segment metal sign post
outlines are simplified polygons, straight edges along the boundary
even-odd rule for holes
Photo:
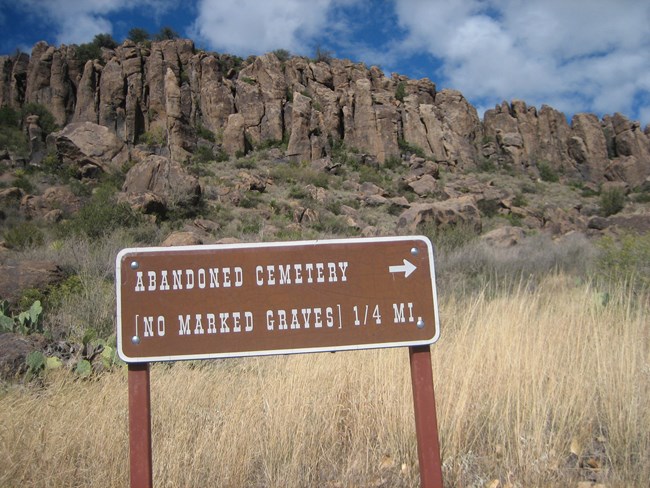
[[[414,402],[414,411],[420,471],[421,488],[442,488],[443,484],[435,402],[430,351],[430,345],[410,347],[409,352]]]
[[[131,487],[151,488],[152,482],[149,363],[155,361],[189,360],[397,347],[409,347],[422,487],[442,487],[442,481],[429,345],[438,339],[440,333],[432,247],[429,240],[419,235],[402,237],[157,248],[134,248],[120,251],[116,261],[117,321],[117,343],[119,356],[129,364],[129,408]]]
[[[152,488],[153,484],[151,425],[150,380],[150,372],[149,363],[134,363],[128,365],[129,420],[130,488]]]

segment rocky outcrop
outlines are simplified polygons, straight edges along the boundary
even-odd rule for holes
[[[59,281],[63,278],[63,272],[56,263],[50,261],[34,260],[15,261],[11,261],[0,264],[0,297],[9,301],[10,304],[14,304],[20,297],[22,292],[26,289],[32,288],[42,290]]]
[[[438,90],[429,79],[411,80],[399,75],[386,76],[380,69],[344,60],[313,62],[300,56],[281,61],[272,53],[242,61],[230,56],[196,50],[191,40],[166,40],[146,46],[127,41],[113,50],[104,50],[102,59],[81,63],[75,46],[52,47],[41,41],[33,47],[31,58],[23,54],[1,57],[0,102],[17,108],[30,101],[47,105],[60,126],[73,123],[93,123],[106,128],[121,142],[131,147],[144,132],[156,131],[166,134],[168,146],[163,153],[175,161],[184,162],[196,148],[198,125],[216,134],[224,152],[234,155],[271,141],[288,140],[288,154],[295,160],[317,160],[329,156],[341,143],[366,153],[382,163],[410,149],[421,151],[425,157],[450,171],[464,171],[487,163],[538,177],[543,164],[567,179],[580,179],[597,185],[607,181],[623,181],[633,188],[641,184],[650,173],[650,138],[637,124],[618,114],[600,120],[591,114],[576,114],[569,125],[563,114],[545,105],[538,109],[520,101],[505,102],[486,112],[483,121],[461,93],[453,90]]]
[[[47,341],[43,335],[37,334],[26,335],[13,333],[0,334],[0,379],[9,380],[13,379],[26,372],[28,368],[26,360],[28,355],[34,351],[41,351],[46,346]]]
[[[179,163],[164,157],[155,155],[150,155],[144,160],[132,167],[128,172],[122,189],[125,194],[124,198],[134,207],[143,210],[148,213],[162,213],[171,207],[189,207],[196,204],[201,194],[201,188],[196,178],[188,175]]]
[[[122,165],[128,161],[129,153],[127,146],[118,138],[114,132],[107,127],[90,122],[68,124],[63,130],[50,134],[47,139],[47,146],[56,153],[63,163],[77,169],[78,173],[82,176],[88,175],[92,176],[98,172],[113,173],[121,169]]]
[[[540,163],[550,164],[555,170],[566,174],[575,173],[575,165],[567,151],[567,142],[571,134],[571,129],[563,114],[547,106],[543,106],[539,111],[534,107],[529,107],[522,101],[515,100],[510,104],[505,102],[486,112],[484,118],[484,134],[482,139],[481,156],[486,159],[492,161],[499,167],[509,167],[517,171],[528,171],[533,172]]]
[[[425,203],[418,203],[414,204],[400,215],[398,219],[397,226],[398,230],[403,230],[411,232],[416,232],[421,225],[431,224],[435,227],[448,227],[462,225],[473,228],[476,232],[480,232],[482,226],[480,213],[473,196],[463,196],[463,197],[453,198],[441,202]]]

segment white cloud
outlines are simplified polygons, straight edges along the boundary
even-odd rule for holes
[[[147,7],[154,15],[172,6],[174,0],[59,0],[55,1],[49,0],[22,0],[19,7],[33,15],[39,16],[52,24],[56,30],[56,37],[57,43],[67,44],[89,42],[97,33],[112,33],[112,25],[108,15],[121,11]]]
[[[296,53],[304,54],[311,49],[310,42],[325,30],[332,27],[330,15],[334,7],[355,2],[351,0],[314,0],[310,1],[294,0],[199,0],[198,5],[198,16],[193,27],[193,33],[196,38],[207,43],[211,48],[240,55],[259,54],[281,48]]]
[[[602,114],[620,111],[637,116],[641,116],[641,107],[634,107],[634,99],[650,97],[650,32],[647,27],[650,20],[650,4],[633,0],[610,1],[606,0],[549,0],[532,2],[523,0],[394,0],[400,26],[408,31],[408,37],[402,44],[413,52],[424,50],[442,61],[443,85],[461,90],[470,100],[477,99],[488,105],[516,98],[538,105],[546,103],[564,111],[595,111]]]

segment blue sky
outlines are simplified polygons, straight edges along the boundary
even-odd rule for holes
[[[580,112],[593,112],[600,116],[620,112],[644,125],[650,123],[650,2],[645,0],[189,0],[182,2],[167,0],[0,0],[0,53],[11,54],[18,48],[29,53],[35,41],[44,40],[54,45],[90,42],[96,33],[108,32],[120,42],[132,27],[141,27],[154,34],[163,26],[170,26],[183,37],[193,38],[198,48],[246,56],[282,48],[299,55],[313,55],[317,48],[329,51],[335,56],[380,66],[386,73],[396,72],[414,78],[428,77],[440,88],[459,89],[480,113],[504,101],[519,99],[539,108],[544,103],[570,115]]]

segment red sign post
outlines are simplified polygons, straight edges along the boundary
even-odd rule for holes
[[[131,487],[150,487],[152,483],[149,381],[148,362],[350,350],[409,346],[422,487],[441,487],[442,483],[429,345],[439,337],[439,327],[432,246],[425,237],[404,237],[178,247],[125,249],[117,256],[116,267],[118,353],[129,365],[129,392],[131,455]]]

